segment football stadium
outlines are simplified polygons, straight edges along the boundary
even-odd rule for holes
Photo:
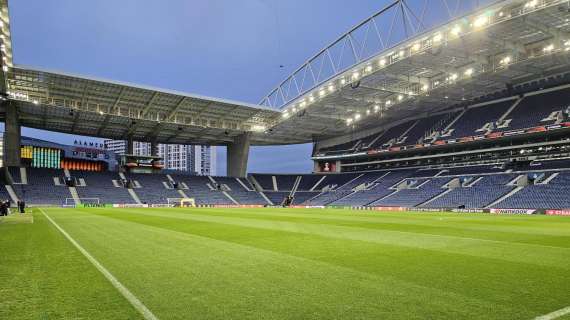
[[[392,0],[309,57],[255,104],[14,64],[9,0],[0,0],[0,121],[4,123],[0,177],[0,319],[570,319],[570,0]],[[168,169],[159,149],[159,144],[219,146],[227,149],[227,175],[199,174]],[[251,147],[268,146],[278,147],[312,143],[312,173],[260,173],[247,171]],[[24,128],[125,142],[121,155],[94,144],[65,145],[22,135]],[[150,156],[135,153],[136,143],[148,143]]]

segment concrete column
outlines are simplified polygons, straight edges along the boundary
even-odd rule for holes
[[[158,143],[156,139],[153,139],[150,144],[151,148],[151,156],[156,157],[158,156],[159,152],[158,147]]]
[[[126,143],[126,154],[131,155],[135,154],[134,153],[134,142],[132,136],[131,136],[127,138]]]
[[[6,114],[4,138],[3,144],[4,146],[4,166],[21,166],[21,128],[16,104],[11,102],[3,102],[5,105]]]
[[[227,149],[227,175],[231,177],[245,177],[247,170],[247,165],[249,153],[251,133],[245,133],[234,138],[234,143],[228,144]]]

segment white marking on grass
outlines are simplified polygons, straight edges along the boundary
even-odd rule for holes
[[[150,320],[159,320],[143,303],[114,276],[86,250],[77,242],[62,228],[50,217],[47,215],[43,209],[39,208],[39,210],[72,244],[95,266],[105,277],[132,305],[136,310],[142,314],[145,319]]]
[[[559,318],[568,314],[570,314],[570,306],[565,308],[564,308],[545,315],[540,316],[535,318],[534,320],[551,320]]]

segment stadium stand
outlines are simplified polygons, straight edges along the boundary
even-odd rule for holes
[[[507,184],[514,179],[517,175],[509,174],[498,174],[496,175],[488,175],[477,177],[473,180],[474,185],[462,186],[453,189],[439,198],[425,205],[425,207],[440,208],[456,208],[464,206],[466,208],[484,208],[500,198],[502,196],[513,190],[516,186]]]
[[[541,93],[540,92],[525,97],[509,116],[512,120],[508,128],[502,130],[510,130],[527,128],[555,123],[557,118],[546,120],[552,112],[565,111],[570,105],[570,88],[566,88],[552,91],[548,90]]]
[[[108,172],[71,171],[72,176],[78,179],[82,178],[85,180],[86,186],[76,188],[80,198],[99,198],[101,203],[119,203],[130,204],[135,203],[135,201],[124,186],[120,182],[121,179],[117,173]],[[112,183],[114,179],[117,184]]]
[[[272,203],[274,205],[281,205],[284,201],[287,196],[291,193],[287,192],[266,192],[264,193],[267,197]]]
[[[362,139],[357,139],[346,143],[319,149],[317,154],[336,155],[348,154],[368,148],[365,142],[371,142],[369,149],[387,149],[398,146],[408,146],[432,141],[458,139],[480,135],[532,128],[546,125],[557,124],[568,120],[568,113],[570,105],[570,88],[559,87],[542,91],[530,92],[521,98],[513,96],[466,107],[463,112],[454,111],[405,122],[388,129]]]
[[[498,208],[513,208],[530,209],[539,208],[562,209],[566,209],[570,208],[570,188],[567,187],[570,185],[570,172],[563,172],[559,173],[549,173],[549,175],[556,174],[556,175],[552,180],[545,184],[534,184],[527,186],[507,199],[495,205]]]
[[[310,191],[314,188],[317,187],[322,184],[323,179],[327,177],[324,175],[300,175],[301,179],[297,188],[297,191]],[[319,185],[316,184],[319,183]]]
[[[52,205],[60,205],[64,203],[66,199],[72,197],[68,189],[64,184],[56,185],[54,178],[55,179],[60,179],[61,182],[64,177],[64,174],[62,170],[52,169],[46,169],[28,168],[27,173],[28,179],[27,184],[17,184],[13,185],[15,191],[20,199],[25,199],[28,203]]]
[[[483,208],[487,207],[520,209],[535,208],[570,209],[570,195],[567,187],[570,183],[570,159],[537,160],[523,166],[521,170],[515,171],[500,163],[459,167],[425,168],[413,168],[342,174],[289,175],[280,177],[282,181],[300,181],[300,189],[311,189],[320,181],[318,191],[264,191],[265,196],[275,205],[281,205],[286,196],[293,195],[293,205],[321,206],[325,205],[342,206],[414,207],[435,208]],[[242,179],[240,183],[236,178],[197,176],[171,174],[172,179],[185,187],[181,191],[189,197],[195,198],[198,205],[266,205],[271,204],[257,191],[247,190],[247,179]],[[64,182],[64,170],[27,168],[27,184],[16,183],[11,186],[19,197],[34,205],[60,205],[72,197]],[[71,177],[77,181],[84,180],[76,188],[80,199],[97,198],[103,203],[136,203],[118,173],[109,172],[71,171]],[[165,174],[126,174],[127,179],[142,203],[165,204],[168,198],[182,198],[180,193]],[[3,186],[0,190],[0,198],[11,198]],[[262,182],[272,175],[256,175]]]
[[[213,181],[209,177],[203,176],[174,175],[171,175],[175,181],[185,183],[189,189],[184,191],[188,196],[196,200],[196,204],[201,205],[221,204],[222,205],[232,205],[236,204],[215,186]]]
[[[159,174],[127,174],[126,177],[136,182],[137,188],[135,188],[135,192],[139,198],[141,202],[152,204],[161,204],[168,203],[168,198],[180,198],[181,196],[176,189],[166,189],[165,182],[168,186],[168,179],[165,175]]]
[[[212,177],[217,183],[225,186],[227,191],[230,196],[240,204],[243,205],[268,204],[259,193],[255,191],[249,191],[242,186],[237,180],[236,178],[226,177]]]

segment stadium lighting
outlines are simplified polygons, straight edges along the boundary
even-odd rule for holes
[[[306,102],[304,100],[300,102],[299,106],[302,108],[304,108],[306,106]]]
[[[356,71],[356,72],[353,73],[352,76],[353,79],[356,80],[360,77],[360,73]]]
[[[252,127],[253,131],[262,132],[264,132],[266,128],[265,126],[261,125],[255,125]]]
[[[453,27],[451,31],[451,34],[455,36],[459,36],[459,35],[461,32],[461,27],[457,25]]]
[[[383,67],[385,66],[387,62],[386,59],[381,59],[379,62],[380,66]]]
[[[360,120],[361,116],[358,112],[357,114],[354,115],[354,120],[356,121]]]
[[[536,7],[538,3],[538,1],[536,0],[531,0],[526,3],[525,2],[524,8],[528,9],[532,9]]]
[[[319,95],[320,97],[324,97],[326,93],[327,92],[323,89],[322,88],[319,92]]]
[[[365,72],[371,72],[372,70],[372,66],[368,66],[365,68]]]
[[[4,65],[2,68],[4,72],[8,72],[8,66]]]
[[[366,111],[367,116],[368,114],[369,116],[371,112],[368,108]]]
[[[424,84],[421,89],[421,90],[425,92],[426,91],[428,91],[429,87],[427,84]]]
[[[297,110],[294,106],[292,109],[293,114],[294,113],[298,112],[297,111]]]
[[[443,37],[441,33],[437,33],[439,34],[434,35],[433,40],[434,43],[438,43],[441,42],[442,38],[443,40]]]
[[[489,21],[488,17],[484,15],[482,15],[475,19],[474,23],[473,24],[475,28],[479,28],[482,27],[488,23]]]
[[[309,102],[314,102],[315,98],[311,95],[310,97],[309,95]]]
[[[464,75],[468,77],[472,76],[474,72],[474,69],[472,68],[468,68],[470,69],[465,70]]]
[[[554,50],[554,45],[552,44],[549,45],[543,48],[543,50],[545,53],[549,53]]]
[[[411,48],[413,52],[416,52],[420,50],[421,46],[419,43],[415,43]]]
[[[500,64],[504,65],[508,65],[512,60],[513,59],[509,56],[506,57],[500,60]]]
[[[350,125],[353,121],[353,119],[352,118],[348,118],[346,121],[347,125]]]
[[[389,99],[388,102],[387,100],[385,104],[387,105],[385,106],[390,106],[392,103],[391,99],[390,101]]]
[[[104,112],[103,111],[99,111],[100,116],[101,115],[104,115]]]
[[[334,85],[332,84],[331,83],[328,87],[329,92],[333,92],[335,89]]]
[[[284,118],[288,118],[289,117],[289,113],[287,111],[283,113],[282,117]]]
[[[33,100],[33,104],[36,105],[38,105],[39,104],[38,100]]]
[[[380,107],[379,105],[375,105],[374,107],[374,111],[377,112],[379,111]]]
[[[454,73],[450,75],[449,79],[452,81],[454,81],[458,79],[458,75],[455,73]]]
[[[397,99],[399,100],[397,101],[402,101],[403,99],[403,95],[398,95]]]
[[[346,81],[343,77],[340,81],[341,85],[345,85],[346,83]]]

